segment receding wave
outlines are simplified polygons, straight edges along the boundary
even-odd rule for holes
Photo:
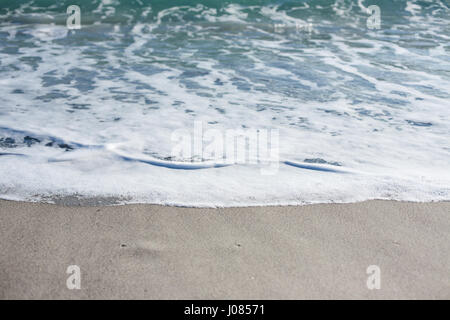
[[[421,201],[450,200],[450,112],[449,7],[446,1],[400,0],[380,1],[381,25],[375,29],[368,28],[368,8],[373,2],[364,0],[266,1],[101,0],[77,2],[81,9],[81,30],[68,30],[66,9],[73,1],[25,0],[2,0],[0,4],[0,197],[9,199],[40,200],[62,195],[99,196],[122,196],[130,201],[198,206],[219,206],[350,202],[376,198]],[[228,163],[209,155],[173,156],[173,133],[183,129],[190,138],[199,122],[204,130],[222,134],[231,129],[238,131],[279,130],[276,159],[243,163]]]

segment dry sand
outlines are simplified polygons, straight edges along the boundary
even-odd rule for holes
[[[255,299],[366,298],[370,299],[389,298],[450,298],[450,203],[415,203],[375,201],[353,204],[314,205],[297,207],[268,207],[217,209],[200,209],[167,207],[151,205],[133,205],[110,207],[71,207],[55,205],[0,201],[0,299],[37,299],[138,298],[161,299]],[[66,270],[69,265],[78,265],[81,269],[81,290],[69,290],[66,286]],[[378,265],[381,270],[381,290],[369,290],[366,285],[368,265]]]

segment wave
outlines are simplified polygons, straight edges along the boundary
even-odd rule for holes
[[[129,201],[199,206],[208,205],[253,205],[356,201],[376,198],[421,201],[450,200],[449,91],[450,84],[448,2],[417,0],[380,1],[382,20],[381,30],[368,30],[365,8],[374,2],[365,0],[271,1],[135,1],[115,0],[77,1],[82,11],[82,30],[68,30],[65,25],[67,7],[73,1],[1,0],[0,10],[0,197],[28,200],[44,195],[125,196]],[[262,175],[260,163],[224,165],[207,154],[203,163],[200,156],[173,157],[172,134],[181,129],[191,133],[197,122],[221,134],[229,130],[279,130],[279,171],[271,176]],[[306,33],[295,29],[303,22],[312,23],[313,30]],[[286,31],[275,30],[274,24],[285,24]]]

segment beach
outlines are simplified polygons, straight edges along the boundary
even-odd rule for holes
[[[0,299],[235,299],[242,300],[289,299],[450,299],[450,50],[449,1],[399,0],[395,1],[335,0],[294,1],[288,0],[138,0],[80,0],[75,3],[44,0],[0,0]]]
[[[151,205],[98,206],[91,205],[27,203],[0,200],[0,299],[450,299],[450,202],[419,203],[376,200],[350,204],[323,204],[300,206],[202,209]],[[80,289],[70,290],[65,283],[70,275],[65,272],[70,265],[79,266],[81,272]],[[380,273],[380,288],[371,290],[367,287],[368,266],[378,266]]]

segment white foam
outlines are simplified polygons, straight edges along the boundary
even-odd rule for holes
[[[19,200],[42,200],[57,195],[109,196],[124,197],[126,202],[142,202],[196,206],[282,205],[327,202],[350,202],[376,198],[418,201],[450,200],[450,133],[448,61],[444,45],[434,38],[436,45],[427,51],[411,48],[398,40],[398,35],[382,35],[372,31],[361,37],[332,33],[325,39],[313,37],[301,45],[290,35],[278,35],[265,26],[245,25],[249,11],[261,9],[229,5],[222,13],[200,6],[176,7],[159,12],[156,21],[136,23],[127,34],[127,27],[92,27],[92,33],[99,28],[112,40],[95,42],[96,59],[88,45],[65,46],[61,40],[69,36],[63,26],[14,27],[0,24],[0,30],[9,33],[8,41],[24,41],[34,45],[21,46],[16,54],[1,52],[0,109],[0,138],[13,137],[19,146],[14,148],[0,147],[0,197]],[[172,147],[171,134],[178,129],[192,130],[194,121],[202,121],[208,129],[278,129],[280,133],[280,169],[272,176],[261,175],[261,165],[239,164],[221,167],[213,161],[197,163],[188,159],[168,160]],[[268,21],[293,26],[304,21],[275,6],[268,6],[257,12]],[[27,148],[22,141],[28,135],[44,140],[58,139],[75,147],[72,151],[36,144]],[[438,35],[438,18],[419,16],[412,5],[408,6],[420,24],[429,24],[428,35]],[[207,55],[195,44],[201,41],[217,41],[219,55]],[[109,15],[110,1],[101,1],[98,9],[101,14]],[[209,24],[199,25],[183,20],[188,13]],[[177,35],[188,34],[189,47],[178,44]],[[345,3],[337,1],[335,7],[337,13],[346,16]],[[162,54],[159,45],[172,45],[171,49]],[[241,36],[244,31],[257,33],[254,37]],[[245,26],[228,30],[235,23]],[[167,23],[170,17],[177,23]],[[29,39],[19,40],[25,34]]]

